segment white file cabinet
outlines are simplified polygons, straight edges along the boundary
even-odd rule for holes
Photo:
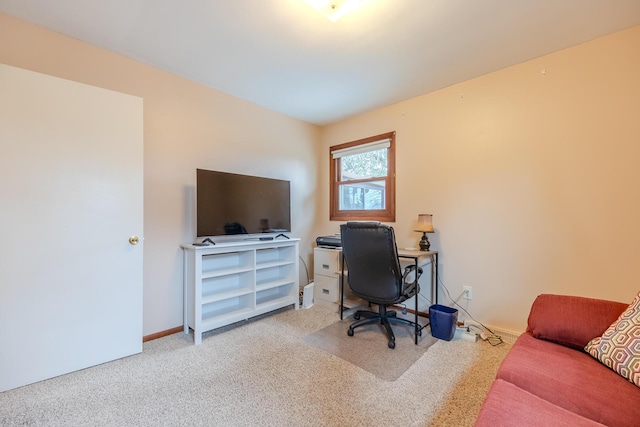
[[[328,248],[316,247],[314,250],[314,303],[332,310],[339,311],[340,297],[340,276],[342,268],[341,264],[342,258],[342,252],[340,248]],[[346,307],[352,307],[362,302],[351,293],[345,278],[344,291],[344,303]]]
[[[339,280],[341,269],[341,249],[315,247],[314,252],[314,304],[337,310],[340,299],[340,280]]]

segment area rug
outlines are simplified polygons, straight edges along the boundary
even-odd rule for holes
[[[399,324],[391,324],[396,338],[396,345],[395,349],[388,348],[388,340],[383,326],[378,323],[363,326],[356,329],[353,338],[347,335],[348,326],[354,322],[353,318],[346,318],[308,335],[303,339],[306,343],[332,354],[353,364],[383,380],[394,381],[401,377],[437,340],[430,335],[429,328],[424,329],[417,345],[414,342],[414,332],[410,326]]]

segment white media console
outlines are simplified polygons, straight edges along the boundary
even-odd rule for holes
[[[182,245],[184,266],[183,278],[184,296],[184,332],[188,334],[190,327],[194,332],[194,344],[200,344],[204,332],[291,305],[299,309],[299,239],[291,238],[265,241],[253,240],[222,242],[209,246]]]

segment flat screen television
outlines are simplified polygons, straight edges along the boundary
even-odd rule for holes
[[[290,181],[225,172],[197,169],[196,186],[196,213],[197,237],[204,237],[245,234],[272,233],[291,232],[290,195]]]

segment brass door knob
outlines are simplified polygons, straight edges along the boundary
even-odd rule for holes
[[[139,236],[135,235],[129,238],[129,243],[132,245],[136,245],[138,244],[140,240]]]

